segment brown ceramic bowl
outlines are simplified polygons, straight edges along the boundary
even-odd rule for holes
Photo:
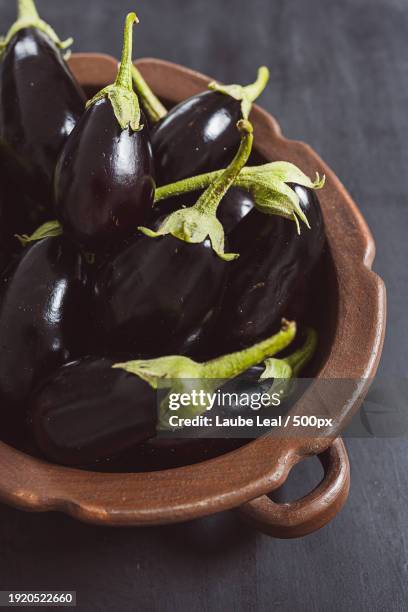
[[[349,468],[343,444],[337,437],[345,423],[360,405],[379,362],[385,327],[385,291],[381,279],[370,270],[375,250],[371,234],[357,207],[335,175],[307,145],[284,138],[275,119],[259,107],[254,107],[251,117],[254,125],[257,152],[267,160],[281,159],[293,162],[311,177],[317,171],[327,176],[326,187],[319,193],[327,230],[328,252],[321,276],[326,292],[320,311],[321,357],[315,372],[317,378],[339,378],[360,380],[352,392],[323,399],[331,402],[331,411],[337,415],[336,425],[317,437],[297,437],[289,430],[285,439],[266,436],[210,460],[171,469],[134,473],[99,473],[59,467],[33,457],[0,442],[0,500],[22,509],[34,511],[58,510],[84,521],[105,525],[153,525],[183,521],[241,506],[242,513],[266,532],[283,537],[300,535],[318,528],[333,517],[348,496]],[[138,62],[139,68],[156,93],[163,99],[178,102],[205,89],[209,78],[179,66],[162,61],[146,59]],[[319,454],[326,473],[323,483],[304,499],[292,504],[274,505],[266,495],[285,481],[291,468],[304,457]],[[111,57],[93,54],[73,55],[70,61],[72,70],[89,94],[113,81],[118,63]],[[314,413],[316,397],[307,390],[292,410],[298,414]]]

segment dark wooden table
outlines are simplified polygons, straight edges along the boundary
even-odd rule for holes
[[[394,376],[406,376],[408,280],[408,198],[408,2],[404,0],[218,0],[165,1],[96,0],[61,2],[38,0],[39,8],[62,36],[75,35],[75,50],[102,51],[118,55],[123,17],[126,11],[137,8],[141,22],[135,33],[135,53],[140,56],[156,56],[183,63],[227,82],[252,81],[258,64],[269,64],[272,75],[270,86],[261,103],[278,118],[286,135],[309,142],[336,171],[361,208],[377,240],[376,269],[386,281],[389,301],[388,329],[381,371]],[[0,506],[0,588],[5,589],[76,589],[80,610],[221,610],[332,610],[403,611],[408,604],[408,445],[406,439],[353,440],[347,441],[352,467],[352,483],[349,503],[333,523],[320,532],[298,541],[276,541],[255,533],[231,513],[183,525],[153,529],[112,530],[86,526],[58,514],[30,515]],[[318,478],[317,460],[310,460],[297,468],[283,494],[289,500],[305,492]],[[11,23],[14,11],[12,2],[0,0],[1,31]]]

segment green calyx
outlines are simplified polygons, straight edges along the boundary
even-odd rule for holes
[[[220,381],[234,378],[251,367],[278,353],[290,345],[296,334],[296,323],[283,320],[281,330],[269,338],[249,348],[202,363],[198,363],[187,357],[176,355],[147,360],[138,360],[115,364],[113,367],[122,369],[142,379],[154,389],[166,389],[166,394],[160,405],[159,428],[168,429],[169,398],[172,393],[190,393],[195,390],[205,393],[211,393],[219,387]],[[205,397],[200,404],[188,404],[179,409],[178,416],[186,418],[196,416],[204,412],[208,406]]]
[[[269,71],[267,67],[263,66],[258,69],[257,78],[255,82],[247,86],[243,86],[235,84],[229,85],[224,85],[216,82],[212,82],[207,86],[210,90],[219,92],[223,94],[228,95],[236,100],[241,101],[241,110],[243,119],[248,119],[253,103],[261,94],[265,88],[269,80]]]
[[[293,353],[284,359],[271,358],[265,359],[265,369],[259,380],[275,379],[269,391],[270,395],[277,393],[282,399],[288,396],[293,390],[293,379],[297,377],[305,366],[309,363],[315,352],[318,340],[316,331],[309,327],[306,331],[306,339],[303,345]]]
[[[38,228],[30,235],[25,234],[21,235],[16,234],[15,236],[20,242],[22,246],[26,246],[33,242],[46,238],[51,237],[62,235],[63,232],[61,224],[58,221],[54,220],[45,223]]]
[[[316,172],[316,178],[314,182],[292,163],[280,161],[253,167],[247,167],[239,178],[239,186],[249,191],[253,198],[257,209],[261,212],[267,214],[273,214],[293,220],[296,224],[298,233],[300,233],[299,219],[310,229],[308,220],[300,205],[300,201],[298,195],[287,183],[295,183],[311,189],[319,190],[325,185],[325,176],[321,177]]]
[[[16,33],[22,29],[27,28],[35,28],[43,32],[59,49],[64,50],[71,46],[73,42],[72,37],[62,42],[52,27],[45,22],[40,18],[35,5],[34,0],[18,0],[18,17],[16,22],[11,27],[5,37],[0,38],[0,58],[5,51],[8,45]]]
[[[223,171],[215,176],[213,181],[209,183],[206,190],[192,207],[178,210],[168,216],[157,231],[142,227],[137,228],[152,239],[169,234],[183,241],[190,243],[202,243],[209,237],[213,249],[220,258],[226,261],[237,259],[238,254],[224,252],[225,238],[223,226],[215,215],[222,199],[245,165],[252,150],[253,138],[253,129],[251,123],[246,120],[240,120],[237,125],[241,133],[241,142],[238,152],[229,166]]]
[[[306,216],[301,208],[299,198],[295,191],[287,183],[296,183],[305,187],[318,190],[324,187],[325,177],[321,177],[316,172],[316,179],[313,181],[302,172],[298,167],[291,163],[281,161],[250,167],[244,167],[234,181],[234,186],[247,190],[252,195],[256,207],[261,213],[281,216],[293,220],[296,224],[298,233],[300,233],[300,226],[299,221],[310,227]],[[178,196],[190,192],[207,188],[212,182],[222,175],[223,169],[189,178],[158,188],[155,193],[155,203],[173,196]]]
[[[124,30],[124,41],[121,61],[115,83],[108,86],[99,91],[92,99],[88,101],[86,107],[88,108],[101,99],[108,98],[112,105],[115,116],[122,130],[129,128],[133,131],[140,131],[144,126],[140,124],[141,114],[138,97],[133,89],[132,72],[133,24],[139,22],[137,15],[133,12],[127,15]]]

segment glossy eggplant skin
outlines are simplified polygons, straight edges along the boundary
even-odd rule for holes
[[[100,310],[98,320],[107,350],[130,351],[135,356],[151,357],[180,352],[180,348],[198,328],[213,318],[225,284],[228,268],[231,264],[220,259],[214,252],[209,241],[197,244],[189,244],[170,235],[157,238],[150,238],[146,236],[137,236],[123,249],[102,267],[96,286]]]
[[[37,389],[30,400],[29,419],[36,444],[48,459],[57,463],[73,466],[83,466],[93,464],[116,455],[154,436],[156,432],[157,412],[155,393],[148,384],[136,376],[121,369],[112,368],[114,362],[110,359],[88,357],[63,366],[57,371]]]
[[[163,185],[171,183],[181,179],[222,168],[229,163],[239,145],[240,139],[236,126],[237,122],[241,119],[241,103],[228,95],[212,91],[205,91],[182,102],[172,109],[155,127],[152,132],[152,144],[155,158],[157,183]]]
[[[217,215],[224,228],[226,235],[230,235],[244,218],[255,206],[254,201],[250,193],[242,188],[232,187],[228,191],[221,202]]]
[[[217,217],[222,224],[226,235],[229,235],[243,218],[251,211],[254,206],[254,202],[249,192],[243,189],[235,187],[231,187],[223,198],[217,211]],[[203,192],[197,191],[174,197],[158,202],[154,207],[152,220],[154,222],[161,217],[165,216],[178,209],[188,207],[194,205]]]
[[[52,186],[54,170],[58,156],[69,135],[85,109],[85,98],[84,94],[72,75],[59,50],[45,34],[35,27],[20,29],[10,41],[0,64],[0,145],[8,159],[9,169],[17,182],[24,182],[26,190],[34,201],[44,206],[48,205],[48,211],[52,214]]]
[[[58,161],[55,176],[55,191],[56,213],[66,232],[82,247],[90,251],[105,251],[118,244],[135,232],[138,226],[145,222],[152,210],[155,184],[154,179],[154,166],[149,134],[146,126],[140,132],[133,132],[129,128],[122,130],[115,116],[111,103],[108,98],[103,98],[90,106],[78,123],[65,146]]]
[[[91,327],[93,294],[88,284],[88,272],[86,263],[76,249],[62,237],[44,239],[25,248],[21,254],[3,273],[0,283],[0,403],[2,410],[7,406],[19,412],[39,378],[46,376],[57,367],[88,350],[87,344]]]
[[[234,252],[241,253],[231,272],[220,315],[217,324],[217,328],[224,338],[224,351],[231,351],[252,345],[270,335],[278,324],[282,316],[288,316],[291,299],[301,290],[322,253],[325,242],[324,224],[319,202],[315,192],[300,185],[291,185],[300,199],[300,204],[310,223],[311,230],[302,225],[300,236],[296,231],[296,227],[293,221],[278,216],[268,216],[255,210],[251,211],[236,228],[230,236],[230,245]]]

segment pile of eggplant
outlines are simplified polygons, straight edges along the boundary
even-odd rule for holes
[[[324,248],[325,234],[317,192],[325,179],[310,180],[296,165],[283,161],[248,166],[255,138],[250,120],[251,105],[268,83],[268,70],[262,66],[254,83],[246,86],[210,83],[207,90],[167,110],[132,63],[132,35],[137,16],[131,12],[125,19],[123,51],[116,79],[88,101],[67,65],[67,49],[72,41],[61,41],[55,31],[39,17],[33,0],[18,0],[18,18],[0,43],[0,428],[10,421],[29,432],[42,455],[51,461],[74,466],[89,466],[122,453],[156,437],[165,424],[166,406],[157,402],[157,388],[181,391],[185,380],[203,380],[207,389],[251,371],[258,379],[266,364],[272,378],[284,363],[296,363],[289,375],[298,374],[317,346],[309,337],[300,349],[302,306],[310,276]],[[189,406],[184,411],[191,416],[206,409]],[[297,323],[282,318],[297,311]],[[291,362],[289,347],[294,341],[297,349]],[[273,358],[286,349],[285,358]]]

